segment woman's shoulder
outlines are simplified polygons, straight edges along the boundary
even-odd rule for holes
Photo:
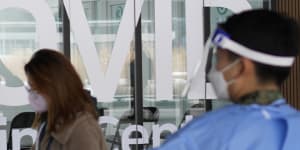
[[[92,126],[99,128],[101,127],[98,125],[98,121],[92,114],[85,112],[83,113],[78,113],[76,118],[73,124],[72,124],[75,128],[90,127],[94,127]]]
[[[99,137],[99,136],[101,133],[101,129],[96,119],[91,114],[87,113],[78,113],[75,120],[67,126],[62,130],[58,132],[54,132],[50,134],[58,141],[63,144],[73,137],[78,137],[87,138],[91,135]]]
[[[70,149],[74,149],[99,150],[106,150],[106,144],[100,127],[97,120],[94,116],[88,113],[83,113],[78,115],[76,119],[72,125],[73,126],[69,133],[67,140],[66,138],[67,143],[70,147]]]

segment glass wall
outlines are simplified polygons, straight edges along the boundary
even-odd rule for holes
[[[23,84],[26,80],[25,74],[23,70],[24,64],[29,60],[33,53],[37,50],[41,43],[38,39],[40,35],[37,32],[37,18],[31,13],[29,9],[26,9],[14,7],[8,7],[8,8],[0,10],[0,83],[1,83],[0,87],[2,91],[13,91],[13,90],[23,86]],[[1,122],[1,117],[6,117],[6,123],[1,123],[0,125],[0,130],[7,130],[7,137],[11,136],[11,130],[10,128],[12,120],[19,114],[23,112],[31,112],[33,111],[29,105],[8,106],[4,104],[0,103],[0,122]],[[48,0],[44,2],[49,6],[49,10],[51,10],[51,14],[55,19],[55,28],[58,32],[57,37],[55,37],[59,39],[58,47],[62,45],[61,21],[59,13],[59,5],[57,0]],[[27,101],[27,97],[24,97],[16,95],[15,96],[11,95],[11,97],[1,97],[2,101],[10,101],[15,100],[13,97],[21,98],[21,101]],[[22,145],[28,145],[33,144],[29,137],[25,137],[22,141]],[[11,138],[8,138],[6,142],[11,143]],[[10,143],[7,147],[11,149]],[[3,139],[1,134],[0,139],[3,140]],[[19,93],[17,89],[15,92]],[[25,89],[23,91],[25,94]]]
[[[207,111],[217,109],[225,105],[231,103],[222,100],[200,99],[191,99],[181,96],[184,86],[188,83],[187,62],[187,31],[186,0],[170,0],[170,31],[165,32],[171,34],[171,58],[166,58],[165,64],[157,64],[158,61],[157,54],[161,52],[156,50],[158,41],[156,41],[159,28],[155,25],[160,18],[156,16],[158,11],[157,4],[162,2],[158,0],[144,0],[141,10],[142,58],[142,70],[134,70],[136,52],[134,30],[130,35],[128,46],[122,47],[126,53],[125,57],[118,56],[125,53],[113,51],[116,45],[117,38],[124,32],[120,32],[122,18],[126,17],[124,15],[126,4],[133,2],[134,6],[129,18],[134,18],[132,24],[136,24],[139,16],[133,12],[139,12],[138,4],[138,0],[81,0],[80,6],[84,14],[83,20],[75,13],[74,9],[79,5],[75,5],[76,1],[71,1],[65,7],[68,13],[70,20],[71,33],[63,33],[62,26],[63,22],[59,5],[63,5],[57,0],[47,0],[47,4],[51,10],[54,17],[59,40],[58,47],[63,52],[63,44],[70,44],[71,61],[80,75],[86,89],[90,91],[92,96],[99,96],[98,91],[93,89],[92,78],[93,71],[101,70],[105,78],[103,79],[110,79],[106,76],[118,74],[117,85],[112,99],[99,99],[97,106],[99,114],[112,117],[120,121],[114,125],[111,124],[102,126],[109,145],[119,149],[122,143],[121,138],[124,130],[131,124],[135,123],[135,115],[134,108],[136,101],[143,102],[143,107],[139,113],[143,113],[143,119],[145,131],[149,134],[148,142],[145,147],[151,147],[152,143],[153,124],[157,124],[162,125],[170,122],[177,129],[188,120],[192,117],[199,116]],[[39,46],[39,36],[37,32],[35,19],[27,10],[16,8],[0,10],[0,86],[7,87],[21,87],[26,79],[23,70],[24,65]],[[219,7],[203,8],[204,16],[203,22],[205,30],[203,34],[207,35],[216,28],[217,23],[224,21],[229,16],[233,14],[229,9]],[[160,65],[168,65],[168,60],[171,65],[171,69],[172,98],[166,99],[157,98],[157,68]],[[0,116],[7,116],[7,125],[0,128],[9,131],[10,123],[13,118],[21,112],[33,111],[28,105],[16,106],[8,106],[0,104]],[[135,72],[142,74],[143,93],[143,99],[135,99]],[[253,8],[262,8],[271,9],[271,0],[247,0]],[[74,22],[78,17],[80,21],[87,21],[87,29],[83,27],[81,31],[88,31],[92,39],[81,40],[80,36],[87,36],[80,33],[73,25],[80,24],[83,22]],[[85,54],[95,50],[96,52],[96,62],[87,68],[89,59]],[[117,65],[112,62],[113,57],[124,58],[121,62],[121,69],[113,67]],[[62,43],[63,36],[70,36],[72,42],[68,43]],[[163,141],[170,133],[162,133],[158,140]],[[88,45],[91,41],[93,46],[85,46],[89,49],[82,49],[83,45]],[[110,72],[109,70],[119,70],[121,71]],[[125,19],[124,26],[128,23]]]
[[[171,18],[170,18],[172,34],[172,56],[171,60],[172,66],[172,84],[173,88],[172,92],[173,96],[173,99],[157,100],[156,97],[156,64],[156,60],[155,56],[158,51],[155,51],[155,38],[156,34],[155,25],[155,0],[149,0],[144,3],[142,14],[143,53],[143,66],[144,100],[144,105],[147,106],[158,107],[160,112],[159,121],[160,124],[168,123],[172,123],[178,126],[183,120],[184,115],[192,105],[196,106],[200,106],[199,111],[204,111],[204,101],[200,100],[186,100],[185,98],[181,98],[181,94],[187,80],[186,53],[186,32],[185,5],[185,0],[174,0],[170,1],[171,7],[170,14],[171,12]]]
[[[94,44],[97,56],[97,66],[101,68],[94,67],[93,69],[101,69],[105,77],[110,66],[114,45],[119,29],[125,5],[127,1],[125,0],[82,0],[82,6],[88,25],[88,29],[92,36],[92,44]],[[104,131],[108,145],[117,148],[121,148],[120,142],[121,136],[125,127],[126,127],[130,124],[134,124],[134,112],[132,107],[133,101],[133,84],[134,78],[133,74],[134,48],[134,38],[132,35],[130,47],[123,50],[126,51],[126,57],[122,66],[117,85],[113,98],[107,102],[99,102],[97,106],[99,114],[116,118],[125,124],[121,125],[108,125],[104,126]],[[76,36],[73,29],[71,35],[71,61],[79,73],[86,89],[90,91],[94,97],[96,92],[91,86],[91,82],[82,54],[88,51],[93,51],[93,49],[88,49],[80,50]],[[72,2],[65,8],[69,8],[71,12],[70,16],[77,17],[72,12]],[[72,21],[71,23],[71,29],[72,27]],[[72,18],[70,18],[71,22]]]
[[[83,0],[82,3],[90,31],[92,35],[93,40],[97,53],[97,57],[99,60],[99,64],[104,73],[107,72],[109,65],[114,45],[115,39],[117,35],[118,30],[126,0],[109,0],[105,1],[97,0],[91,0],[89,1]],[[99,107],[105,107],[113,116],[120,117],[124,112],[126,110],[130,109],[130,103],[132,95],[131,78],[130,70],[131,64],[133,60],[133,46],[130,51],[128,48],[128,53],[120,75],[120,77],[114,98],[111,103],[99,103]],[[88,51],[92,50],[84,50],[80,52],[72,32],[71,33],[71,60],[73,64],[79,73],[83,82],[88,90],[92,90],[89,78],[82,57],[81,52]],[[99,67],[94,69],[100,69]],[[93,95],[94,91],[92,91]]]
[[[37,41],[38,35],[36,32],[36,21],[32,14],[25,9],[17,8],[9,8],[0,10],[0,69],[1,86],[12,87],[16,87],[23,86],[23,82],[26,80],[24,71],[23,70],[24,64],[29,60],[32,55],[37,49],[39,45],[39,41]],[[25,111],[31,111],[30,107],[24,106],[11,108],[0,104],[0,110],[2,114],[8,117],[9,122],[15,114]],[[58,8],[58,2],[55,0],[48,0],[47,2],[51,8],[55,17],[56,23],[56,28],[59,29],[62,23],[59,21]],[[58,44],[62,45],[62,40]],[[60,32],[60,38],[62,35]]]

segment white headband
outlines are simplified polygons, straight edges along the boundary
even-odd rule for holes
[[[260,52],[253,50],[242,45],[230,39],[226,32],[222,31],[221,29],[217,29],[212,39],[212,43],[213,43],[217,46],[228,50],[233,52],[237,54],[248,58],[256,62],[258,62],[264,64],[273,66],[288,67],[292,66],[294,61],[295,57],[291,56],[277,56]]]

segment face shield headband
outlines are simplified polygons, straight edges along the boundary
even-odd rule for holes
[[[284,67],[288,67],[292,66],[294,61],[295,57],[291,56],[278,56],[264,53],[253,50],[242,45],[232,40],[228,34],[221,29],[217,29],[214,34],[211,40],[212,44],[216,46],[230,51],[238,55],[248,58],[253,61],[267,65],[273,66]]]

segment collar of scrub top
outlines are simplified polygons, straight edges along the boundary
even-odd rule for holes
[[[257,62],[268,65],[282,67],[288,67],[292,66],[295,59],[295,57],[291,56],[279,56],[268,54],[251,49],[243,45],[236,42],[230,38],[230,35],[220,28],[217,28],[214,33],[215,34],[211,34],[205,44],[203,52],[204,53],[202,57],[197,63],[192,75],[186,84],[181,95],[181,97],[186,97],[190,88],[192,81],[195,77],[201,68],[203,69],[206,66],[207,62],[207,58],[209,53],[209,49],[213,46],[222,48],[230,51],[235,53],[239,55],[250,59],[256,62]]]
[[[256,62],[261,63],[267,65],[282,67],[288,67],[292,66],[295,59],[295,57],[291,56],[279,56],[268,54],[251,49],[243,45],[236,42],[230,38],[230,35],[223,30],[219,28],[218,28],[213,35],[211,41],[215,46],[228,50],[236,54],[250,59]]]

